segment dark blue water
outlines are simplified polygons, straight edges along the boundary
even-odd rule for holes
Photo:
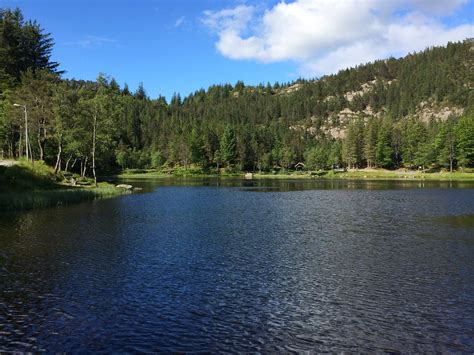
[[[251,182],[233,181],[170,181],[144,183],[145,193],[75,205],[2,216],[0,220],[0,351],[167,351],[229,351],[233,352],[320,351],[398,351],[417,352],[474,351],[474,190],[468,185],[352,182],[272,181]]]

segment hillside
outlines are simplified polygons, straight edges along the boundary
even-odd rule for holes
[[[176,94],[169,103],[162,97],[150,99],[142,85],[133,94],[127,87],[121,88],[115,80],[102,75],[94,82],[62,79],[56,63],[49,62],[52,45],[51,38],[39,32],[39,38],[48,45],[36,54],[44,59],[21,67],[14,64],[26,62],[15,57],[23,52],[10,50],[11,43],[29,43],[21,40],[22,32],[29,25],[10,12],[4,10],[0,23],[1,46],[0,57],[1,87],[0,102],[0,146],[5,157],[14,158],[25,155],[24,112],[12,104],[19,103],[28,107],[30,134],[29,151],[34,158],[45,161],[59,170],[69,169],[83,176],[118,168],[153,168],[171,171],[177,167],[198,167],[208,171],[217,171],[223,167],[229,171],[270,171],[293,168],[299,163],[304,163],[304,169],[327,169],[334,166],[359,167],[454,169],[472,167],[474,163],[474,77],[474,52],[472,39],[428,49],[399,59],[388,58],[313,80],[247,86],[241,82],[211,86],[207,90],[201,89],[184,98]]]

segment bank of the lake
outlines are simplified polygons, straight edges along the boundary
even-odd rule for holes
[[[128,192],[126,189],[118,188],[112,184],[105,182],[100,182],[97,187],[93,185],[86,179],[78,185],[67,180],[63,174],[54,172],[54,169],[41,162],[12,161],[7,164],[0,165],[0,210],[5,211],[28,210],[32,209],[71,204],[94,199],[117,196]]]
[[[233,171],[231,172],[225,170],[219,173],[215,171],[209,171],[194,168],[186,169],[180,169],[172,170],[154,170],[150,169],[146,170],[124,170],[116,176],[121,179],[145,178],[200,177],[236,178],[237,177],[257,179],[328,179],[373,180],[421,180],[444,181],[474,181],[474,172],[470,170],[450,172],[445,171],[435,172],[425,172],[403,169],[396,170],[376,169],[356,169],[344,171],[293,171],[269,173],[263,173],[259,172],[253,173]]]
[[[0,164],[0,207],[1,211],[25,210],[55,206],[66,205],[94,199],[118,196],[130,192],[128,189],[118,188],[113,184],[106,182],[100,182],[96,187],[87,179],[80,180],[77,185],[73,186],[70,180],[72,175],[57,173],[43,162],[9,161],[8,164]],[[376,180],[421,181],[441,181],[474,182],[474,173],[470,171],[460,172],[423,172],[404,170],[367,169],[343,171],[293,171],[266,173],[249,173],[231,170],[209,171],[199,168],[179,168],[171,170],[125,170],[113,176],[118,179],[163,179],[196,178],[275,180]]]
[[[109,184],[103,183],[96,187],[82,187],[65,189],[49,190],[18,191],[6,193],[0,193],[0,210],[5,211],[22,210],[26,210],[56,206],[67,205],[100,198],[112,197],[121,195],[128,192]]]

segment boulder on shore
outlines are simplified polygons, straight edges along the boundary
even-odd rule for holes
[[[115,186],[118,188],[120,188],[131,191],[132,189],[133,191],[133,187],[132,185],[124,184],[120,184]]]
[[[245,179],[250,179],[248,180],[253,179],[253,173],[246,173],[244,176]]]

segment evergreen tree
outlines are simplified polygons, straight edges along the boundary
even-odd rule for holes
[[[425,144],[426,134],[426,129],[421,123],[417,121],[412,119],[407,121],[405,125],[404,129],[402,133],[402,143],[401,148],[403,159],[403,163],[410,166],[420,165],[420,159],[424,164],[426,159],[423,157],[422,159],[419,155],[417,160],[417,153],[421,145]],[[424,156],[426,152],[422,152],[421,156]],[[424,146],[424,150],[428,149],[427,146]]]
[[[353,120],[348,126],[346,136],[344,140],[342,153],[344,162],[347,164],[348,168],[357,168],[362,165],[363,137],[363,122],[360,120]]]
[[[452,172],[455,161],[456,155],[456,137],[454,129],[454,122],[451,120],[446,121],[448,122],[443,123],[439,129],[433,144],[434,153],[436,156],[438,162],[442,165],[448,165],[450,172]]]
[[[375,162],[378,167],[387,168],[391,167],[393,163],[392,158],[392,149],[391,144],[390,129],[386,125],[382,125],[379,130],[377,137],[376,145],[375,150]]]
[[[8,9],[0,9],[0,83],[11,87],[15,83],[19,82],[22,74],[29,69],[35,72],[38,70],[45,70],[51,73],[58,73],[57,68],[59,64],[50,60],[52,48],[54,44],[50,34],[45,33],[36,22],[29,21],[25,22],[21,12],[18,8],[12,11]]]
[[[456,156],[459,165],[463,168],[470,167],[474,166],[474,115],[466,115],[461,118],[457,124],[455,128],[455,132],[457,140],[456,148],[457,152]]]
[[[25,112],[12,104],[26,105],[32,152],[36,159],[42,159],[59,170],[71,170],[85,176],[88,170],[112,168],[172,167],[187,166],[191,163],[207,168],[212,165],[218,168],[223,164],[241,169],[267,171],[278,167],[290,169],[304,160],[309,169],[319,169],[345,164],[350,167],[427,167],[435,163],[445,166],[465,168],[474,166],[473,127],[474,95],[469,88],[472,77],[469,64],[472,59],[471,41],[454,43],[442,48],[434,48],[399,59],[392,58],[362,65],[314,80],[299,79],[294,82],[249,86],[240,81],[234,86],[225,84],[198,90],[184,98],[176,93],[168,104],[164,97],[150,99],[141,83],[133,95],[126,85],[122,90],[117,82],[101,76],[94,81],[60,79],[57,63],[51,61],[52,38],[35,22],[24,21],[20,10],[0,10],[0,153],[2,157],[19,158],[25,151]],[[431,120],[419,114],[428,110],[435,112],[441,106],[464,108],[465,115],[456,124],[457,116],[443,123],[435,117]],[[332,138],[335,131],[346,135],[342,138]],[[359,93],[349,101],[349,91]],[[367,114],[369,105],[374,114]]]
[[[233,129],[230,125],[227,125],[224,131],[220,141],[220,154],[222,162],[228,166],[232,165],[235,161],[237,155],[236,146],[236,142],[235,133]]]
[[[340,141],[338,140],[334,140],[336,141],[332,142],[328,158],[328,164],[334,167],[339,167],[342,163],[342,145]]]
[[[202,164],[205,160],[205,152],[203,143],[201,137],[197,132],[195,128],[193,128],[191,134],[189,143],[189,147],[191,156],[191,162],[193,163],[197,163]]]
[[[373,119],[368,123],[365,131],[364,140],[364,148],[363,146],[364,157],[367,163],[368,168],[374,167],[373,166],[376,161],[376,149],[378,134],[378,128],[379,124],[378,120]]]

